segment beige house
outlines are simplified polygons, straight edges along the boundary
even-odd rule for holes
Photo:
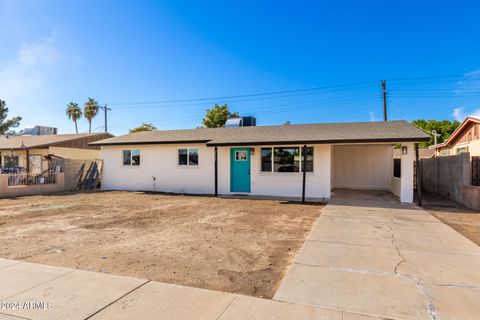
[[[24,171],[35,174],[43,172],[49,168],[49,160],[54,159],[65,159],[92,160],[100,158],[100,147],[89,145],[89,143],[112,137],[109,133],[87,133],[83,134],[63,134],[31,136],[27,135],[4,137],[0,137],[0,167],[20,167]]]
[[[448,156],[455,155],[466,152],[470,152],[470,156],[480,156],[480,118],[469,116],[463,122],[444,143],[443,143],[428,147],[435,150],[435,156]]]
[[[405,121],[388,121],[382,122],[328,123],[268,126],[257,126],[154,131],[134,133],[97,142],[91,144],[101,146],[102,172],[102,190],[152,191],[199,194],[289,197],[320,199],[330,198],[331,190],[341,188],[387,190],[398,196],[402,202],[413,202],[413,165],[415,158],[415,145],[420,141],[428,141],[430,136]],[[394,170],[393,147],[399,143],[402,147],[401,161],[397,161],[399,170]]]

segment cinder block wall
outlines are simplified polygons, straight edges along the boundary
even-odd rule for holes
[[[422,159],[422,190],[426,192],[444,197],[456,201],[460,203],[464,203],[463,194],[463,185],[470,185],[471,177],[471,172],[470,153],[461,153],[463,154],[452,156],[438,157],[430,159]]]
[[[88,160],[68,159],[64,159],[64,168],[63,166],[65,177],[65,191],[74,191],[77,189],[77,185],[80,175],[84,173],[89,167],[94,160]],[[84,172],[80,172],[81,168],[85,164],[83,171]]]

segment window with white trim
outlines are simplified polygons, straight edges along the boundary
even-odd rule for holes
[[[186,148],[184,149],[179,149],[178,152],[178,165],[181,166],[198,166],[199,162],[199,149],[197,148]]]
[[[140,151],[138,150],[123,150],[123,165],[139,166],[140,164]]]
[[[277,147],[261,148],[261,172],[303,172],[302,165],[303,167],[303,159],[302,148],[294,146],[294,147],[288,146],[290,147]],[[305,172],[313,172],[313,147],[306,147],[306,155]]]

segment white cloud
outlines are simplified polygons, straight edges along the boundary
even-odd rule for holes
[[[465,73],[465,77],[470,78],[480,76],[480,68],[475,70]]]
[[[10,101],[21,96],[38,94],[44,90],[44,84],[46,80],[46,76],[49,69],[53,66],[60,56],[59,52],[54,45],[52,38],[38,40],[30,43],[23,43],[20,47],[15,57],[5,63],[0,65],[0,88],[2,88],[2,99]]]
[[[465,107],[463,105],[462,107],[454,108],[453,111],[452,116],[455,120],[459,121],[463,121],[465,119],[466,115],[464,111]]]
[[[480,109],[476,109],[477,110],[474,110],[472,114],[469,115],[477,118],[480,118]]]
[[[480,79],[477,77],[480,77],[480,68],[475,70],[468,72],[464,74],[464,80],[459,81],[455,84],[457,85],[457,89],[453,90],[454,93],[458,95],[465,93],[476,93],[480,91]]]
[[[369,111],[369,113],[370,121],[374,122],[375,121],[379,121],[379,119],[375,114],[375,112],[371,111]]]
[[[454,119],[461,122],[465,120],[466,117],[471,116],[475,117],[480,118],[480,109],[473,110],[471,113],[467,113],[465,110],[465,106],[460,106],[462,107],[455,108],[453,109],[452,116]]]

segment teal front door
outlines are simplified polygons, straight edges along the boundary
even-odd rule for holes
[[[231,148],[230,151],[231,174],[230,191],[233,192],[250,192],[250,148]]]

